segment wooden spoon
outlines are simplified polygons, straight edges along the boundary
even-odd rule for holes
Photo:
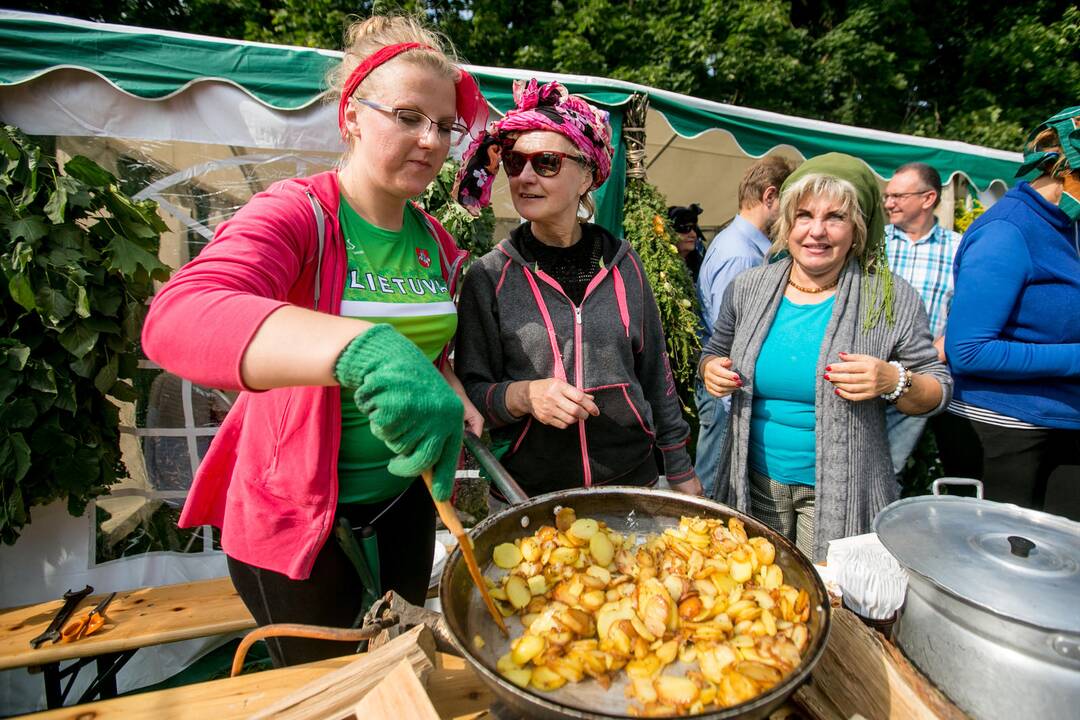
[[[456,539],[465,560],[469,572],[490,614],[505,637],[510,637],[503,618],[488,591],[487,586],[476,560],[473,550],[471,539],[467,534],[460,522],[455,509],[449,501],[439,501],[434,499],[432,471],[429,469],[422,472],[423,479],[432,495],[436,509],[444,524]]]

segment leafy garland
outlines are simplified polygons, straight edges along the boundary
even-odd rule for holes
[[[476,259],[487,253],[494,245],[495,216],[491,206],[484,208],[479,217],[472,216],[463,207],[453,200],[452,190],[459,163],[449,157],[444,163],[436,178],[421,195],[417,201],[419,205],[436,218],[456,241],[459,247],[469,252],[472,259]]]
[[[694,379],[701,348],[699,336],[699,318],[696,294],[688,268],[677,252],[676,237],[669,223],[666,212],[667,202],[658,189],[644,179],[628,178],[625,196],[623,225],[625,236],[640,256],[655,296],[666,338],[669,360],[683,406],[684,413],[691,415]]]
[[[170,270],[157,259],[160,235],[166,228],[151,201],[136,203],[118,189],[116,177],[82,155],[71,158],[60,172],[56,161],[18,130],[7,125],[0,133],[0,272],[4,283],[0,295],[0,467],[0,541],[12,545],[30,518],[30,508],[66,497],[69,513],[80,516],[91,498],[107,493],[109,486],[128,474],[121,460],[118,406],[111,400],[132,401],[136,395],[129,382],[137,373],[137,340],[154,280],[166,280]]]

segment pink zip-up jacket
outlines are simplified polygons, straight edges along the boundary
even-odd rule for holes
[[[346,252],[338,217],[340,195],[336,172],[329,171],[311,177],[280,182],[255,196],[216,232],[214,240],[156,294],[143,327],[142,339],[144,354],[166,370],[204,386],[241,391],[199,467],[179,521],[181,528],[209,524],[220,528],[222,546],[227,555],[245,563],[284,574],[293,579],[307,579],[317,555],[330,534],[338,496],[337,463],[341,437],[341,408],[339,387],[292,387],[259,392],[244,386],[240,360],[263,320],[285,304],[314,309],[316,277],[321,279],[318,311],[339,314],[346,272]],[[435,219],[424,215],[440,249],[444,275],[453,296],[465,254]],[[325,225],[325,245],[319,269],[319,234],[311,195],[318,201]]]

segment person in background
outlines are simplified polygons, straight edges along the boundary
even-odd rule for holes
[[[704,236],[698,224],[698,219],[703,211],[698,204],[694,203],[687,207],[681,206],[670,206],[666,212],[674,230],[678,236],[676,246],[678,253],[686,264],[693,280],[696,285],[705,250]]]
[[[482,148],[498,143],[514,206],[525,221],[494,249],[468,268],[461,292],[456,365],[465,388],[490,425],[493,449],[528,495],[607,484],[653,486],[659,478],[653,447],[661,450],[668,482],[677,491],[700,495],[700,486],[685,445],[689,432],[676,395],[657,305],[636,251],[598,225],[581,221],[581,211],[592,214],[590,191],[600,187],[611,172],[611,131],[607,113],[570,94],[559,84],[516,83],[513,108],[466,151],[455,195],[475,209],[486,192],[463,183],[487,157]]]
[[[953,260],[960,242],[960,235],[941,226],[934,212],[940,201],[942,182],[938,171],[926,163],[914,162],[899,166],[888,183],[883,197],[886,214],[890,224],[885,227],[886,249],[890,270],[913,286],[924,302],[939,358],[944,361],[944,332],[953,292]],[[890,405],[886,412],[891,455],[894,471],[899,478],[927,423],[927,418],[903,414]]]
[[[809,160],[787,178],[780,195],[780,213],[770,254],[788,251],[785,259],[739,274],[726,291],[714,331],[698,367],[708,392],[732,398],[732,425],[721,460],[719,498],[769,524],[815,561],[824,560],[830,540],[867,532],[876,513],[900,495],[889,458],[884,409],[890,402],[909,414],[937,413],[949,402],[951,380],[932,343],[923,303],[912,287],[889,272],[884,252],[883,211],[877,179],[865,163],[848,155],[829,153]]]
[[[769,156],[753,162],[744,173],[738,188],[739,212],[727,227],[715,236],[708,246],[698,279],[697,286],[703,332],[702,347],[707,344],[718,316],[724,292],[736,276],[747,269],[763,265],[770,243],[769,234],[779,214],[779,190],[794,168],[784,157]],[[728,423],[730,399],[713,397],[699,380],[694,388],[699,420],[699,430],[695,463],[706,497],[712,497],[717,484],[717,471]]]
[[[982,479],[986,499],[1043,509],[1049,477],[1058,466],[1080,463],[1080,189],[1080,106],[1067,108],[1039,125],[1029,136],[1018,177],[1039,173],[1031,182],[1019,182],[967,229],[955,259],[955,292],[945,334],[946,355],[957,386],[951,406],[933,425],[946,475]],[[1072,508],[1074,517],[1080,517],[1080,508]]]
[[[474,80],[447,57],[437,36],[409,17],[374,17],[354,23],[347,32],[345,54],[331,81],[340,94],[338,125],[348,150],[336,170],[273,184],[218,227],[213,241],[156,294],[141,334],[146,355],[169,371],[204,386],[241,391],[199,467],[179,521],[180,527],[218,526],[233,585],[259,625],[287,622],[350,628],[362,607],[364,584],[344,548],[358,544],[352,532],[373,528],[377,537],[381,586],[418,605],[425,601],[434,548],[434,509],[420,472],[433,467],[433,496],[444,501],[451,495],[465,420],[476,433],[483,424],[445,360],[458,320],[452,299],[464,255],[440,224],[410,202],[434,179],[456,138],[487,123],[486,104]],[[289,665],[355,652],[355,644],[272,637],[267,641],[274,665]],[[344,531],[342,545],[330,537],[337,527]]]

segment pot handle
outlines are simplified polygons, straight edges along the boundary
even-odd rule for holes
[[[970,478],[952,477],[943,477],[933,481],[932,486],[932,491],[933,495],[938,496],[942,494],[941,487],[953,485],[958,486],[972,486],[976,488],[976,495],[977,499],[983,499],[983,483],[979,480]]]
[[[530,498],[510,475],[483,441],[472,432],[464,431],[464,442],[465,446],[478,463],[488,474],[494,483],[511,505],[517,505],[525,502]]]

